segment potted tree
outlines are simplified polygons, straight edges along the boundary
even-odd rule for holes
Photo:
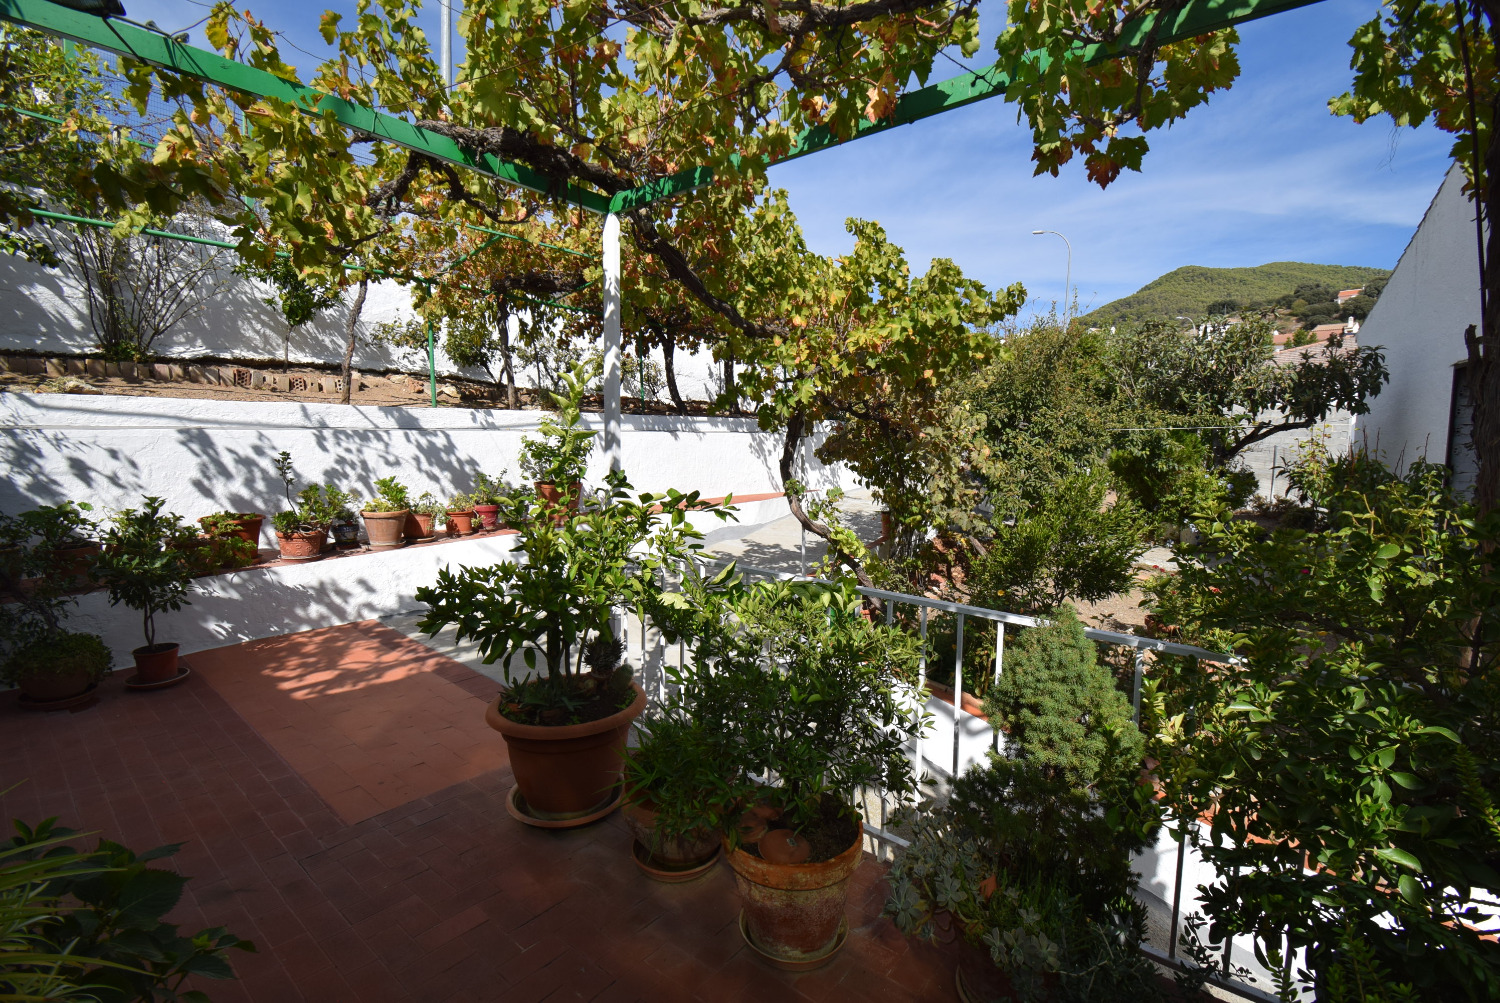
[[[176,611],[189,603],[186,598],[194,572],[184,552],[172,544],[192,532],[178,515],[162,512],[163,499],[148,495],[139,509],[126,509],[115,515],[96,565],[96,574],[108,590],[110,605],[126,604],[141,613],[145,645],[133,650],[137,673],[126,685],[133,688],[154,687],[174,683],[187,676],[187,668],[179,668],[177,642],[157,642],[155,616],[164,611]]]
[[[561,520],[578,508],[583,478],[596,431],[581,427],[581,404],[588,382],[598,373],[599,363],[595,360],[577,366],[563,377],[566,388],[565,394],[551,394],[559,413],[545,418],[539,426],[540,438],[523,438],[520,462],[522,474],[533,481],[536,494],[548,509],[551,518]]]
[[[892,865],[887,913],[904,933],[929,938],[956,934],[966,942],[956,979],[965,998],[1151,999],[1160,996],[1151,964],[1135,949],[1144,936],[1144,912],[1132,893],[1138,879],[1131,869],[1131,854],[1146,845],[1160,821],[1151,786],[1140,781],[1144,739],[1131,721],[1131,709],[1070,609],[1063,609],[1050,625],[1028,629],[1007,653],[1006,671],[985,702],[986,712],[1007,732],[1004,751],[957,779],[946,802],[928,802],[906,815],[913,839]]]
[[[445,514],[451,535],[465,536],[474,534],[475,505],[471,496],[463,493],[456,493],[448,501]]]
[[[348,508],[351,496],[332,485],[320,486],[315,484],[304,487],[298,495],[293,509],[276,513],[273,522],[283,562],[307,562],[320,558],[327,543],[329,528],[340,513]]]
[[[404,545],[404,535],[410,505],[408,490],[392,476],[376,480],[377,495],[366,502],[361,513],[371,550],[395,549]]]
[[[446,512],[446,508],[430,492],[426,492],[414,503],[410,504],[408,515],[404,524],[404,537],[409,542],[423,542],[434,538],[436,525]]]
[[[863,598],[852,584],[793,581],[729,587],[720,594],[687,589],[689,601],[706,609],[692,642],[694,657],[667,706],[687,713],[717,745],[717,774],[728,778],[711,799],[720,815],[733,823],[723,843],[742,898],[741,932],[754,951],[776,966],[797,971],[823,965],[844,942],[846,885],[863,858],[863,833],[856,792],[867,785],[903,798],[916,788],[906,746],[920,731],[917,640],[900,630],[861,617]]]
[[[698,494],[630,495],[624,474],[614,471],[608,503],[561,524],[552,521],[548,504],[538,501],[529,517],[520,520],[518,545],[527,561],[439,572],[437,583],[415,594],[430,608],[418,628],[430,633],[455,624],[458,639],[474,639],[487,662],[501,662],[505,686],[486,710],[486,721],[505,738],[517,786],[511,796],[511,811],[524,822],[552,827],[581,825],[609,811],[619,801],[623,752],[630,725],[645,707],[645,692],[634,683],[614,630],[614,608],[655,593],[661,563],[686,553],[698,535],[686,520],[686,508],[698,505]],[[702,506],[727,518],[728,509]],[[573,656],[584,645],[583,666]]]

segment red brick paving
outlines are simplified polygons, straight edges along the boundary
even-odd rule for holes
[[[217,1003],[534,1001],[734,1001],[953,1000],[951,956],[902,937],[878,914],[884,898],[883,870],[869,859],[854,878],[849,910],[851,933],[843,953],[821,971],[793,975],[768,968],[740,940],[733,880],[722,865],[701,881],[673,886],[654,883],[635,870],[618,814],[582,831],[550,832],[519,826],[504,810],[511,775],[504,767],[465,779],[349,825],[277,748],[200,675],[169,691],[124,693],[121,673],[102,684],[100,703],[78,713],[28,714],[0,705],[0,789],[26,781],[0,799],[4,815],[33,821],[49,815],[139,848],[184,841],[175,865],[193,880],[171,919],[190,928],[221,924],[257,943],[261,953],[233,957],[239,981],[202,984]],[[430,670],[473,694],[465,714],[477,719],[492,683],[451,662]],[[402,720],[401,687],[370,686],[357,695],[393,722]]]
[[[372,620],[252,641],[195,653],[186,659],[346,822],[354,823],[507,765],[504,746],[480,716],[467,712],[475,696],[491,699],[498,685],[410,638]]]

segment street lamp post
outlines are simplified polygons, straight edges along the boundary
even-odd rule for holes
[[[1054,230],[1032,230],[1033,235],[1055,234],[1063,239],[1067,250],[1067,263],[1065,277],[1064,315],[1065,319],[1065,328],[1069,319],[1071,287],[1071,244],[1063,234]]]

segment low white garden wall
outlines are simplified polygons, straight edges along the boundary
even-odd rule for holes
[[[534,434],[546,412],[447,408],[419,409],[312,403],[210,401],[178,398],[0,393],[0,459],[9,475],[0,485],[0,512],[12,513],[68,499],[92,503],[97,513],[137,505],[144,494],[164,497],[168,509],[191,518],[221,510],[275,512],[287,507],[273,460],[282,449],[292,453],[298,488],[309,482],[330,482],[363,498],[373,494],[375,479],[393,475],[418,495],[429,490],[440,498],[471,489],[476,470],[519,480],[517,466],[522,437]],[[624,468],[638,490],[699,490],[707,497],[779,492],[780,437],[759,431],[751,419],[625,416],[622,446]],[[841,467],[822,467],[807,449],[799,476],[813,488],[849,482]],[[607,464],[597,448],[589,471],[590,483],[600,483]],[[599,429],[599,415],[585,420]]]

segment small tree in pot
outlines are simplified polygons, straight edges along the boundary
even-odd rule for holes
[[[520,818],[556,826],[596,816],[618,797],[624,745],[631,721],[645,708],[644,692],[632,680],[612,623],[616,606],[640,603],[657,592],[656,577],[664,561],[681,559],[699,536],[686,519],[689,508],[707,509],[727,518],[728,508],[700,505],[697,494],[631,495],[624,474],[612,471],[606,503],[562,523],[552,520],[552,506],[539,500],[519,524],[518,548],[527,561],[438,573],[438,583],[415,594],[431,608],[418,628],[430,633],[455,624],[458,639],[475,639],[487,663],[501,662],[506,686],[487,710],[486,721],[506,738],[521,801],[515,805]],[[586,672],[574,659],[580,645],[586,646]]]
[[[773,582],[713,591],[687,587],[682,602],[700,607],[691,667],[679,673],[677,694],[668,702],[691,716],[717,742],[718,770],[729,782],[712,796],[719,814],[733,823],[726,846],[745,907],[742,929],[753,948],[775,964],[800,970],[826,962],[840,945],[847,882],[862,859],[862,834],[857,791],[866,786],[903,798],[915,792],[915,780],[906,748],[922,726],[916,688],[920,661],[917,641],[897,628],[873,624],[860,615],[864,600],[852,583]]]
[[[293,501],[291,489],[294,480],[290,454],[284,451],[279,454],[276,465],[284,483],[289,509],[275,514],[272,519],[283,561],[304,562],[319,559],[326,544],[329,530],[334,521],[347,513],[353,496],[332,485],[321,486],[314,484],[304,487]]]
[[[559,413],[556,419],[549,415],[539,426],[540,438],[523,438],[520,462],[522,475],[532,480],[538,497],[548,506],[552,518],[562,520],[568,510],[576,510],[579,504],[582,481],[596,431],[581,427],[581,403],[589,382],[599,374],[600,362],[596,359],[576,365],[572,372],[563,376],[566,393],[551,395]]]
[[[125,604],[141,612],[145,645],[133,650],[138,674],[129,683],[149,686],[181,678],[177,662],[178,644],[174,642],[157,643],[155,617],[162,612],[179,610],[188,603],[187,596],[194,573],[187,552],[176,544],[196,535],[177,514],[162,512],[164,501],[159,497],[147,496],[141,508],[123,510],[115,516],[96,566],[98,578],[107,588],[111,605]]]

